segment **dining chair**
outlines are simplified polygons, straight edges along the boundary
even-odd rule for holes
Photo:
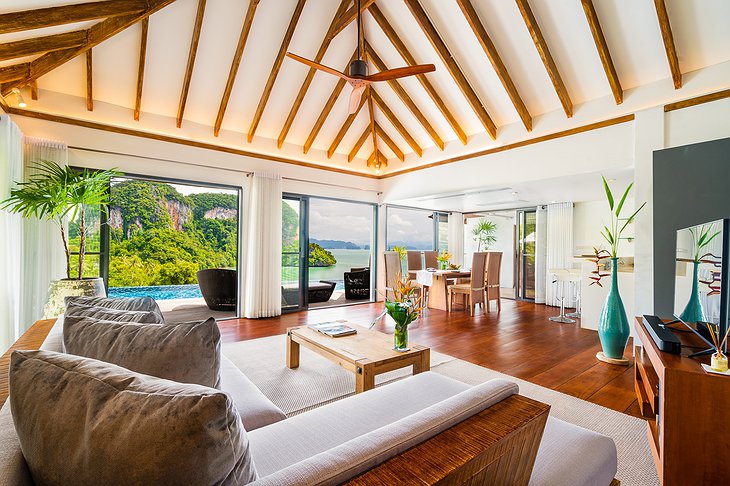
[[[401,263],[399,253],[394,251],[383,251],[384,258],[385,278],[385,289],[386,293],[385,296],[386,300],[391,300],[393,297],[393,290],[397,281],[400,277],[401,271]]]
[[[448,286],[448,311],[451,311],[453,304],[453,299],[456,294],[461,294],[466,296],[466,304],[469,308],[470,315],[473,316],[476,304],[480,304],[484,305],[485,293],[485,281],[487,256],[487,252],[475,252],[472,259],[471,274],[471,281],[467,283],[459,283]]]
[[[421,251],[407,251],[407,270],[409,271],[409,279],[413,279],[416,277],[410,275],[411,271],[423,270],[422,256]]]
[[[501,311],[500,277],[501,270],[502,252],[488,252],[488,257],[487,259],[485,285],[484,289],[487,313],[490,311],[490,300],[497,300],[497,311]]]
[[[438,268],[437,251],[432,250],[428,250],[423,252],[425,264],[426,269],[433,268],[435,269]]]

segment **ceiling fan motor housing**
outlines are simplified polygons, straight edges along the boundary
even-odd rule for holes
[[[363,60],[353,60],[350,65],[349,69],[349,73],[350,77],[364,77],[368,75],[368,68],[367,63]]]

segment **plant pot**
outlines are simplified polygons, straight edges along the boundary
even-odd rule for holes
[[[629,361],[622,357],[630,334],[630,330],[625,309],[619,293],[617,274],[618,258],[611,258],[612,263],[611,274],[611,286],[599,318],[598,327],[598,332],[603,351],[596,355],[598,359],[614,364],[618,364],[627,365]]]
[[[73,279],[63,279],[52,281],[49,287],[47,303],[44,308],[44,319],[52,318],[64,313],[65,309],[64,298],[70,296],[106,297],[106,291],[103,279],[99,277],[95,278]]]
[[[695,261],[693,264],[693,274],[692,287],[689,300],[679,317],[685,322],[696,323],[706,322],[707,320],[705,316],[700,297],[699,284],[699,262]],[[698,331],[700,331],[701,326],[698,326]]]

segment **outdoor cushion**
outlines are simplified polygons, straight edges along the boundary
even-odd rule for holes
[[[153,311],[136,311],[120,310],[102,307],[91,306],[75,303],[70,303],[65,309],[64,316],[75,316],[92,317],[102,320],[122,322],[131,322],[151,324],[165,324],[164,320]]]
[[[192,383],[220,389],[221,341],[220,333],[214,317],[202,322],[183,323],[165,326],[107,321],[86,317],[67,315],[64,319],[63,335],[66,352],[115,364],[136,372],[183,383]]]
[[[249,434],[251,450],[260,478],[256,485],[330,485],[339,484],[383,462],[508,397],[518,392],[518,385],[505,380],[493,380],[474,387],[452,384],[450,379],[428,372],[423,374],[392,383],[257,430]],[[402,405],[409,409],[411,397],[421,402],[422,408],[403,413],[396,412]],[[440,395],[430,405],[426,397],[430,395]],[[420,389],[417,397],[412,397],[410,393]],[[364,405],[369,405],[377,411],[368,410]],[[390,420],[381,418],[382,414],[387,415]],[[366,412],[363,417],[357,412]]]
[[[147,485],[151,484],[220,485],[246,484],[257,477],[250,453],[247,436],[231,398],[223,392],[199,385],[183,384],[135,373],[114,365],[87,358],[42,351],[15,351],[12,355],[9,379],[11,408],[21,448],[34,482],[39,485]]]
[[[64,301],[66,306],[72,303],[97,307],[103,307],[117,310],[136,311],[141,311],[152,312],[158,315],[161,323],[164,323],[163,314],[155,300],[150,297],[120,298],[94,297],[84,296],[67,296]]]
[[[533,486],[605,486],[611,483],[617,472],[617,450],[613,440],[596,432],[563,421],[549,416],[542,438],[529,484]]]

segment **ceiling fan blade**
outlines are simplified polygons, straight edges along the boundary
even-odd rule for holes
[[[339,77],[348,81],[352,79],[345,74],[341,72],[329,67],[312,61],[287,51],[286,56],[311,67],[319,70]]]
[[[370,75],[364,78],[366,80],[372,82],[387,81],[404,77],[422,74],[435,71],[435,66],[432,64],[424,64],[422,65],[410,66],[391,69]]]
[[[349,101],[349,114],[355,114],[358,110],[363,93],[365,89],[366,85],[361,85],[357,86],[354,86],[351,93]]]

